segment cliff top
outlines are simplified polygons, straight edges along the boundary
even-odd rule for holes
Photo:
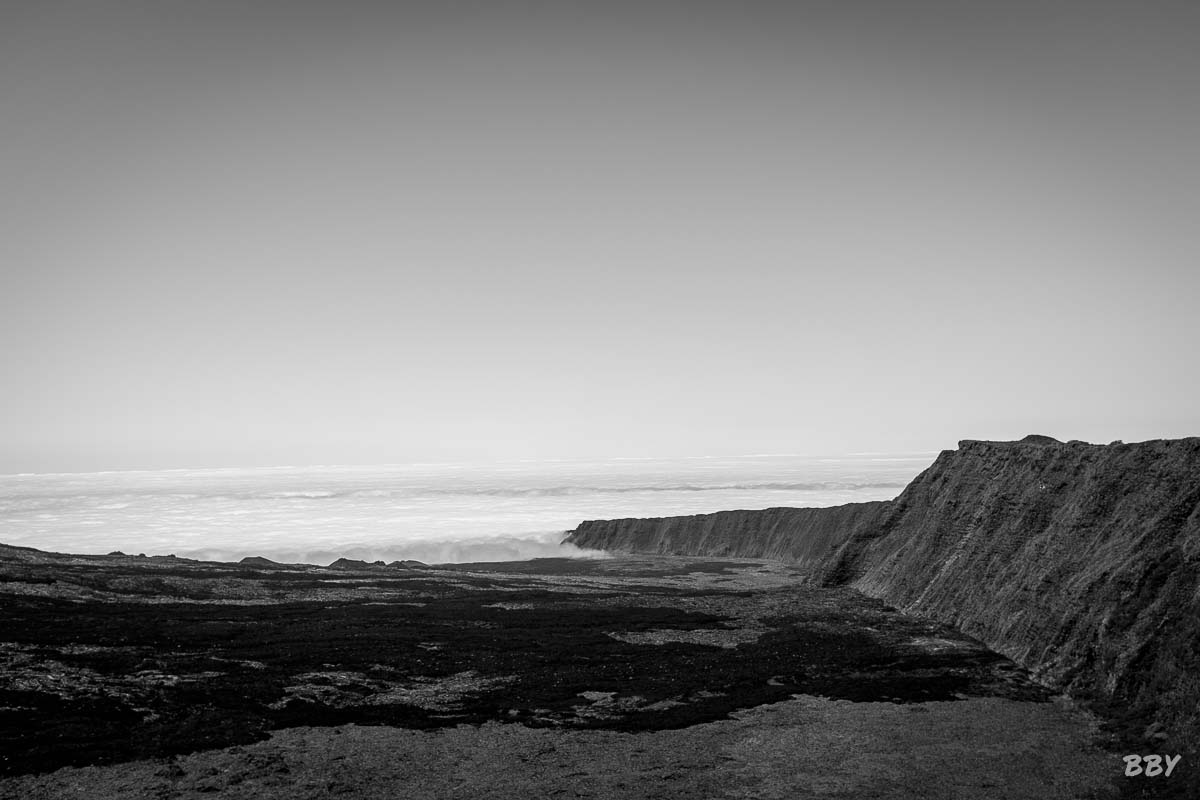
[[[962,450],[983,447],[987,448],[1028,446],[1041,447],[1078,447],[1101,448],[1115,446],[1148,446],[1159,445],[1176,446],[1184,444],[1195,444],[1200,442],[1200,437],[1185,437],[1177,439],[1154,439],[1141,442],[1127,443],[1121,440],[1116,440],[1108,444],[1091,443],[1079,440],[1071,440],[1067,442],[1063,442],[1052,437],[1038,434],[1030,434],[1019,440],[1006,441],[1000,440],[978,440],[966,439],[958,442],[958,449]]]
[[[1050,436],[1035,434],[1030,434],[1019,440],[975,440],[967,439],[959,441],[958,445],[959,449],[980,445],[994,446],[1003,445],[1024,445],[1047,446],[1061,445],[1065,443]],[[1074,439],[1070,444],[1089,444]]]

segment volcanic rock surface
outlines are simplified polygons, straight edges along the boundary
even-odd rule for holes
[[[850,586],[913,613],[952,624],[1032,670],[1039,679],[1086,699],[1114,720],[1131,752],[1189,752],[1185,762],[1195,764],[1200,736],[1200,438],[1095,445],[1035,435],[1018,442],[962,441],[957,450],[945,451],[893,501],[816,509],[775,509],[644,520],[607,520],[582,523],[566,540],[582,547],[619,551],[780,558],[811,569],[809,580],[828,586]]]
[[[728,797],[1064,798],[1113,796],[1119,757],[1098,747],[1092,719],[1057,700],[1016,664],[949,626],[902,613],[851,588],[804,584],[805,570],[776,561],[645,556],[429,567],[205,563],[169,557],[71,556],[0,546],[0,797],[45,800],[52,798],[323,797],[337,796],[438,798],[455,796]]]

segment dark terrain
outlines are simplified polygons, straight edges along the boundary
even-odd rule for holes
[[[905,703],[985,696],[1044,701],[1048,695],[1011,662],[949,628],[906,616],[854,592],[801,587],[787,568],[759,562],[629,558],[600,561],[544,559],[530,562],[418,568],[330,568],[222,565],[167,558],[59,557],[7,548],[4,564],[0,769],[8,775],[188,752],[256,741],[274,729],[296,726],[381,725],[428,729],[495,721],[532,726],[634,731],[682,728],[800,693],[858,701]]]
[[[773,558],[803,569],[816,586],[854,589],[914,615],[951,624],[1029,669],[1038,681],[1065,692],[1105,718],[1114,748],[1125,753],[1182,755],[1182,761],[1169,781],[1130,780],[1130,785],[1200,797],[1200,437],[1102,445],[1032,435],[1018,442],[961,441],[957,450],[946,450],[894,500],[820,508],[783,508],[649,519],[598,520],[582,523],[567,540],[580,546],[619,552]]]
[[[1021,798],[1196,797],[1200,756],[1200,438],[1102,446],[1031,436],[1020,442],[967,442],[943,454],[893,501],[816,509],[781,509],[583,523],[568,540],[621,555],[606,560],[560,560],[445,566],[339,561],[329,567],[276,564],[260,558],[224,565],[166,557],[68,556],[0,545],[0,796],[32,800],[228,796],[295,800],[353,794],[362,799],[520,796],[799,798]],[[1172,777],[1122,777],[1124,754],[1182,755]]]

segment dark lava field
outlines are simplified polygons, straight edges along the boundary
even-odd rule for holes
[[[599,560],[542,559],[526,562],[429,567],[351,563],[325,568],[267,563],[217,564],[165,557],[65,556],[3,546],[0,563],[0,773],[8,776],[182,754],[255,742],[282,728],[357,725],[426,730],[489,723],[564,730],[663,731],[729,718],[731,713],[804,695],[861,702],[905,704],[987,697],[1044,703],[1049,695],[1012,662],[948,627],[907,616],[850,590],[809,587],[789,566],[763,561],[631,556]]]

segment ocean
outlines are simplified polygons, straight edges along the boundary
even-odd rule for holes
[[[935,453],[861,453],[837,457],[793,455],[395,465],[247,468],[0,475],[0,543],[60,552],[99,554],[115,551],[218,560],[263,556],[277,561],[325,564],[342,557],[375,561],[414,559],[430,563],[517,560],[537,557],[597,555],[560,543],[565,533],[586,519],[665,516],[785,506],[812,507],[892,498],[934,459]]]

